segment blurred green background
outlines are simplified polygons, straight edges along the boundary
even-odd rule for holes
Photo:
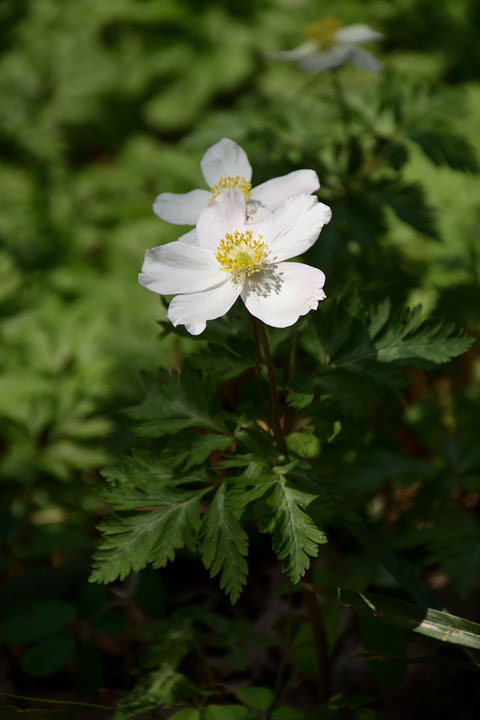
[[[222,137],[234,138],[247,150],[254,170],[254,184],[301,167],[317,168],[322,184],[319,198],[333,207],[334,219],[317,244],[310,259],[327,273],[326,295],[335,295],[356,284],[372,300],[389,293],[400,303],[422,302],[426,308],[476,333],[480,306],[480,182],[476,157],[480,148],[480,2],[476,0],[324,0],[203,0],[3,0],[0,6],[0,207],[0,384],[1,568],[6,580],[0,603],[5,614],[40,612],[34,625],[53,623],[51,635],[5,634],[2,643],[17,645],[12,657],[22,663],[7,682],[7,689],[38,690],[35,678],[53,676],[69,662],[75,647],[57,629],[102,610],[96,633],[117,636],[125,630],[125,613],[118,615],[105,589],[86,584],[94,523],[102,510],[97,490],[99,468],[132,443],[132,432],[121,410],[138,397],[141,370],[178,364],[190,341],[175,337],[158,340],[165,309],[160,299],[139,286],[136,278],[146,249],[176,239],[183,230],[160,221],[150,209],[156,194],[205,187],[198,163],[205,149]],[[320,17],[338,17],[344,25],[363,21],[384,34],[384,41],[371,48],[383,63],[379,75],[348,66],[340,71],[357,138],[347,143],[328,75],[306,73],[297,66],[273,61],[268,55],[300,44],[305,24]],[[79,634],[76,682],[86,693],[104,683],[101,655],[108,651]],[[480,564],[477,485],[471,480],[471,566],[463,591],[472,591]],[[162,615],[164,588],[157,576],[146,574],[135,589],[145,612]],[[478,363],[472,355],[462,398],[473,418],[478,417]],[[386,150],[388,171],[363,172],[369,161]],[[45,672],[44,659],[56,638],[57,662]],[[152,593],[158,593],[158,604],[146,610]],[[48,603],[61,597],[64,609]]]

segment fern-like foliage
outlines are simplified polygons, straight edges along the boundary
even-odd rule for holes
[[[388,298],[378,304],[365,308],[357,297],[336,305],[332,304],[321,323],[312,324],[312,332],[303,336],[302,340],[304,347],[323,366],[321,373],[339,369],[352,373],[365,373],[377,381],[388,384],[398,384],[398,369],[405,366],[426,367],[444,363],[466,351],[475,339],[451,325],[438,321],[431,321],[423,319],[421,305],[392,314],[391,304]]]
[[[212,577],[220,573],[220,585],[231,598],[232,603],[236,602],[243,587],[248,569],[245,557],[248,551],[248,537],[234,514],[225,485],[221,485],[216,492],[209,509],[202,522],[201,538],[202,546],[202,561]]]
[[[273,491],[266,501],[269,512],[263,516],[262,529],[272,535],[273,548],[279,559],[283,560],[283,569],[294,584],[298,582],[309,566],[311,557],[316,557],[318,553],[318,545],[328,542],[325,533],[317,527],[313,520],[305,511],[309,504],[313,501],[315,496],[303,491],[297,486],[291,486],[285,476],[278,476],[278,480],[274,483]]]
[[[136,510],[135,514],[128,515],[116,513],[98,525],[103,534],[94,557],[92,581],[108,583],[117,578],[123,579],[132,571],[137,572],[150,563],[155,567],[163,567],[175,557],[175,550],[185,546],[193,548],[195,544],[195,533],[200,523],[199,502],[206,491],[204,487],[197,490],[185,490],[167,485],[154,489],[147,480],[144,487],[137,487],[133,484],[115,488],[107,497],[114,508],[121,511]]]

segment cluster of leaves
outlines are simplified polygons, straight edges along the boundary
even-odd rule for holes
[[[104,471],[109,486],[103,497],[117,511],[100,525],[104,537],[95,556],[93,580],[107,582],[141,569],[148,563],[160,568],[173,559],[179,547],[198,552],[212,576],[220,574],[220,584],[235,603],[247,575],[248,527],[253,520],[260,531],[271,534],[273,548],[293,584],[297,584],[326,537],[319,526],[320,517],[347,513],[339,487],[333,492],[324,464],[330,460],[326,445],[344,445],[352,451],[354,442],[348,420],[366,413],[382,388],[397,388],[404,380],[404,366],[427,367],[445,362],[468,349],[473,338],[440,323],[422,322],[419,308],[392,316],[389,300],[365,309],[358,298],[341,303],[327,302],[323,313],[306,317],[298,329],[297,341],[307,355],[300,381],[283,378],[289,407],[287,443],[293,459],[280,456],[268,425],[269,419],[257,406],[254,368],[244,371],[244,358],[256,358],[252,343],[242,338],[239,330],[245,327],[245,317],[236,322],[218,321],[219,327],[206,332],[212,344],[187,359],[180,374],[162,371],[149,382],[143,402],[129,411],[139,434],[156,439],[155,452],[137,451]],[[230,385],[240,376],[242,390],[234,412],[222,408],[215,380],[226,371]],[[232,355],[243,359],[236,371],[230,362]],[[323,447],[322,469],[319,473],[318,458]]]

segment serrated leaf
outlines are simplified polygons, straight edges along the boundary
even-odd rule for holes
[[[418,145],[427,157],[438,166],[446,165],[455,170],[474,173],[480,171],[474,148],[464,136],[459,135],[451,129],[444,126],[431,127],[415,128],[407,133],[407,137]]]
[[[191,441],[189,447],[188,457],[184,467],[187,469],[195,465],[202,464],[210,455],[215,450],[225,451],[231,445],[232,441],[232,437],[228,435],[221,435],[217,433],[210,433],[208,434],[195,436]]]
[[[232,509],[225,485],[222,485],[216,492],[209,509],[202,521],[201,536],[201,543],[202,561],[212,577],[220,573],[220,586],[230,597],[232,603],[236,602],[246,581],[246,576],[248,569],[245,559],[248,552],[248,536],[242,528]]]
[[[174,558],[176,550],[186,545],[190,547],[194,545],[195,532],[200,523],[200,518],[198,504],[206,489],[187,491],[167,487],[161,488],[154,494],[149,495],[129,489],[126,496],[120,496],[114,500],[123,507],[157,507],[153,510],[126,516],[114,514],[97,527],[104,533],[94,555],[93,570],[90,580],[94,582],[111,582],[117,578],[123,579],[132,571],[137,572],[150,563],[155,567],[162,567]]]
[[[143,675],[132,691],[121,699],[113,720],[126,720],[132,716],[146,713],[160,706],[164,708],[170,708],[177,704],[184,703],[197,695],[196,689],[183,674],[177,672],[168,661],[164,661],[159,668],[147,674]]]
[[[186,369],[181,373],[166,373],[160,378],[152,379],[147,390],[144,400],[138,405],[126,411],[128,416],[142,423],[136,432],[149,437],[157,437],[167,434],[173,434],[185,428],[198,428],[223,433],[226,429],[217,414],[211,415],[208,410],[211,398],[210,387],[206,388],[206,382],[198,373],[194,373]]]
[[[294,488],[288,484],[288,480],[284,477],[279,477],[273,491],[266,502],[272,512],[264,518],[261,529],[265,532],[269,532],[272,536],[273,548],[279,559],[284,560],[283,569],[288,575],[293,584],[297,584],[309,566],[311,557],[316,557],[318,553],[318,545],[327,542],[326,536],[315,524],[302,508],[307,507],[314,500],[315,496],[303,493],[298,484]]]
[[[418,183],[403,185],[394,180],[383,180],[368,185],[368,191],[380,204],[388,206],[394,211],[398,218],[421,233],[435,239],[439,237],[434,210],[427,203],[423,187]]]
[[[326,333],[329,322],[324,323],[325,329],[317,326],[317,332],[303,342],[305,349],[333,370],[341,369],[356,373],[361,372],[382,383],[398,385],[397,368],[408,365],[425,367],[446,362],[467,350],[473,342],[474,338],[457,329],[451,324],[445,324],[440,321],[426,321],[422,316],[421,306],[400,311],[390,318],[390,303],[386,300],[379,304],[370,306],[364,312],[360,307],[353,312],[359,317],[352,317],[348,309],[340,307],[333,311],[331,318],[344,325],[340,343],[332,344]],[[329,374],[321,375],[316,377],[316,383],[321,385],[324,381],[328,383]]]
[[[378,361],[384,363],[403,361],[409,364],[418,365],[423,361],[436,364],[444,363],[468,350],[473,342],[474,338],[456,330],[452,324],[444,324],[440,322],[426,322],[421,320],[421,305],[409,310],[407,310],[397,316],[380,339],[375,343]]]

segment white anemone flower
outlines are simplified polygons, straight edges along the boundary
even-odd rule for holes
[[[196,189],[184,194],[163,193],[156,197],[153,207],[155,214],[162,219],[174,224],[195,225],[203,209],[208,205],[209,201],[219,197],[226,192],[234,191],[244,196],[247,202],[248,222],[257,221],[270,212],[278,209],[287,198],[304,193],[309,194],[316,192],[321,187],[316,172],[308,169],[297,170],[285,175],[267,181],[253,188],[251,184],[252,169],[245,151],[235,142],[227,138],[223,138],[207,150],[201,159],[201,169],[209,189]]]
[[[160,294],[175,294],[168,308],[168,317],[174,326],[185,325],[190,334],[197,335],[204,331],[207,321],[222,317],[240,296],[251,314],[273,327],[286,327],[295,323],[299,317],[316,308],[325,295],[323,289],[325,277],[321,270],[302,263],[285,261],[303,253],[314,244],[322,228],[331,219],[331,210],[314,196],[303,194],[287,199],[281,207],[271,213],[260,222],[253,224],[247,222],[247,203],[243,194],[230,191],[220,195],[203,210],[197,224],[197,243],[193,244],[180,240],[147,250],[139,281],[145,288]]]
[[[283,61],[298,62],[304,69],[314,71],[334,70],[350,62],[364,69],[372,71],[379,71],[380,64],[376,57],[365,49],[357,46],[366,43],[381,40],[382,34],[372,29],[366,24],[356,24],[342,27],[340,22],[333,18],[311,22],[304,30],[307,40],[292,50],[273,54],[272,58]]]

